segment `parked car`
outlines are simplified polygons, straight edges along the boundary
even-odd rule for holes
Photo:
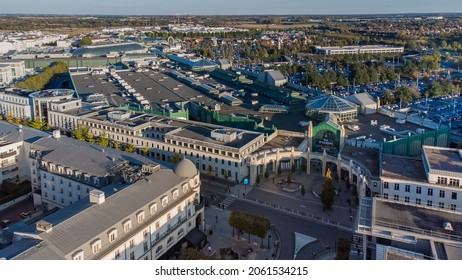
[[[29,211],[25,211],[21,213],[20,212],[20,217],[24,219],[25,218],[29,217],[31,214],[31,212]]]
[[[11,223],[12,225],[12,222],[11,221],[6,219],[7,220],[2,220],[4,221],[0,222],[0,228],[3,229],[7,228]]]

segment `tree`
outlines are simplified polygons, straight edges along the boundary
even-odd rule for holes
[[[91,45],[93,43],[90,37],[86,37],[82,38],[79,42],[78,47],[82,47],[84,46]]]
[[[76,129],[73,130],[72,134],[75,139],[82,141],[86,141],[89,132],[89,128],[86,126],[82,125],[78,125]]]
[[[86,141],[90,143],[95,143],[94,134],[90,132],[88,132],[86,137]]]
[[[287,177],[287,183],[290,185],[292,182],[291,173],[289,173]]]
[[[46,122],[41,120],[42,119],[37,118],[33,121],[29,122],[27,122],[27,125],[35,129],[42,130],[47,125]]]
[[[112,141],[113,148],[117,150],[120,150],[120,142],[116,141]]]
[[[170,159],[169,162],[173,163],[174,164],[178,164],[182,159],[180,154],[178,153],[174,153]]]
[[[239,211],[233,211],[230,216],[228,221],[230,226],[233,227],[233,237],[234,235],[234,229],[237,229],[238,233],[238,238],[240,238],[240,233],[241,231],[245,232],[249,234],[249,243],[250,241],[250,234],[260,237],[262,239],[265,237],[270,227],[270,223],[269,219],[260,216]],[[263,239],[262,242],[263,245]]]
[[[403,86],[398,88],[397,88],[395,92],[395,96],[399,99],[401,103],[404,103],[409,102],[416,98],[417,98],[417,94],[415,90],[407,86]]]
[[[126,147],[125,151],[131,153],[135,152],[134,151],[134,148],[132,143],[128,143],[130,144]]]
[[[390,104],[394,103],[395,99],[392,92],[388,89],[386,91],[385,89],[384,96],[384,103],[386,104]]]
[[[345,238],[340,238],[337,243],[336,257],[334,258],[337,260],[347,260],[349,259],[350,251],[350,240],[349,240]]]
[[[103,147],[108,147],[109,145],[109,139],[106,133],[103,131],[102,135],[100,137],[99,141],[99,145]]]
[[[323,185],[322,186],[322,191],[320,197],[321,197],[321,201],[325,210],[329,210],[332,206],[334,201],[335,193],[335,188],[334,188],[330,170],[329,168],[326,173],[325,181]]]
[[[143,148],[142,152],[145,157],[149,157],[150,150],[148,144],[145,144],[147,145]]]

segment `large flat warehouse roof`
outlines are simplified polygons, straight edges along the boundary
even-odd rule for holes
[[[123,97],[119,95],[122,89],[118,88],[108,77],[106,74],[101,75],[81,74],[72,74],[71,73],[75,88],[80,96],[90,95],[91,94],[98,93],[103,94],[111,105],[116,106],[123,105],[126,103]]]

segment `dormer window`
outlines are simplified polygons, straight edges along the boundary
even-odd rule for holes
[[[72,255],[72,259],[75,260],[84,260],[84,252],[83,250],[79,250],[77,251]]]
[[[114,228],[109,231],[108,232],[108,239],[110,243],[114,242],[117,238],[117,230],[118,229]]]
[[[179,195],[179,193],[178,189],[176,189],[172,191],[172,195],[173,199],[177,199]]]
[[[131,228],[132,224],[131,225],[131,221],[132,220],[128,219],[126,220],[122,223],[124,231],[124,232],[128,232]]]
[[[145,217],[145,213],[144,211],[140,211],[136,214],[138,223],[142,223],[144,221]]]
[[[101,248],[101,240],[102,239],[98,238],[96,239],[90,244],[92,249],[92,253],[94,254],[98,254],[96,253],[100,252]]]
[[[168,196],[164,196],[161,200],[162,204],[162,208],[163,207],[167,206],[168,202]]]
[[[150,214],[153,215],[157,210],[157,203],[152,203],[149,207],[150,211]]]

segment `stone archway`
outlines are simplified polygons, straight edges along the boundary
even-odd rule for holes
[[[322,173],[322,160],[313,158],[311,159],[310,160],[310,172],[313,173]]]

